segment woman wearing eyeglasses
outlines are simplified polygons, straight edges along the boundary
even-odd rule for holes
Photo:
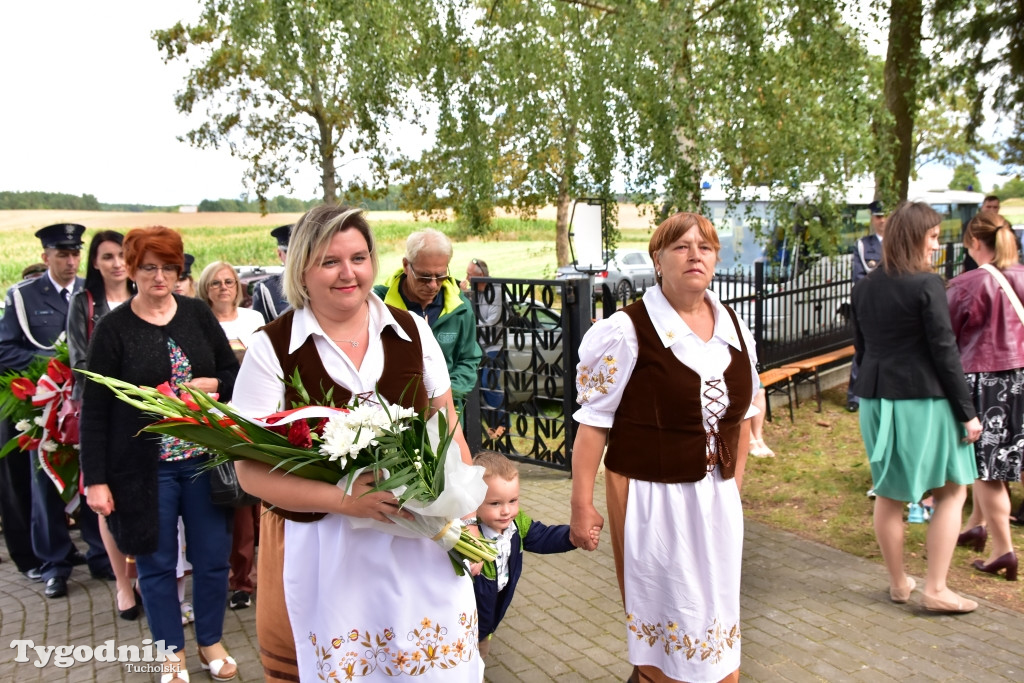
[[[198,297],[209,305],[225,333],[240,362],[250,338],[265,322],[262,315],[252,309],[241,307],[243,293],[234,268],[231,264],[223,261],[216,261],[207,265],[203,270],[198,283]]]
[[[240,363],[251,338],[265,323],[263,315],[255,310],[239,306],[243,298],[242,288],[233,265],[223,261],[216,261],[207,265],[201,273],[198,284],[198,297],[211,307]],[[254,569],[255,540],[257,532],[259,515],[258,505],[237,507],[235,511],[230,558],[229,590],[231,594],[229,605],[230,609],[243,609],[249,607],[255,590]]]
[[[221,643],[227,593],[232,510],[211,504],[209,474],[202,471],[209,455],[178,440],[140,431],[154,419],[120,400],[107,388],[91,381],[85,387],[81,433],[82,474],[89,507],[107,518],[108,528],[121,551],[135,556],[143,602],[153,640],[173,649],[179,661],[165,661],[160,683],[189,680],[183,649],[185,644],[177,591],[178,517],[182,516],[192,569],[196,637],[201,665],[218,681],[236,677],[238,668]],[[220,326],[208,306],[198,300],[173,294],[173,287],[185,264],[181,236],[167,227],[155,227],[129,230],[123,245],[128,273],[139,289],[136,296],[104,317],[94,330],[87,363],[92,371],[139,385],[156,387],[165,382],[219,393],[222,400],[230,400],[239,365]]]

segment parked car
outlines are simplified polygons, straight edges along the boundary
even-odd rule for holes
[[[269,277],[283,273],[284,269],[282,265],[271,266],[247,265],[235,266],[239,282],[243,289],[243,300],[241,305],[245,307],[251,307],[252,303],[252,297],[256,285],[261,281]]]
[[[655,283],[655,271],[653,262],[647,252],[634,249],[617,249],[608,257],[607,268],[594,276],[594,297],[601,295],[603,285],[607,285],[618,300],[632,299],[635,294],[643,292]],[[556,272],[555,279],[568,279],[587,276],[589,274],[578,271],[575,263],[560,267]]]

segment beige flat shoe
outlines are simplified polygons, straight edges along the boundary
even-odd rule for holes
[[[922,597],[922,604],[927,611],[956,614],[968,613],[973,611],[978,607],[978,603],[974,601],[955,594],[954,595],[954,600],[945,600],[924,594]]]
[[[890,597],[892,602],[899,604],[907,603],[911,594],[916,586],[916,582],[913,578],[908,576],[906,579],[906,584],[901,590],[894,587],[890,587]]]

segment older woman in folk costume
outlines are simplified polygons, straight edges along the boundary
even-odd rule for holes
[[[594,326],[581,343],[577,380],[581,408],[574,416],[580,423],[573,456],[572,533],[574,543],[589,548],[588,529],[604,523],[593,504],[593,485],[605,443],[606,486],[611,537],[626,614],[630,660],[635,666],[630,681],[738,681],[740,657],[739,596],[743,528],[739,489],[748,449],[750,406],[758,385],[753,340],[746,326],[710,290],[720,244],[712,223],[700,215],[680,212],[663,222],[652,235],[649,250],[655,264],[657,284],[635,303]]]
[[[257,631],[267,680],[315,680],[321,676],[352,676],[371,681],[415,676],[417,681],[479,681],[483,667],[477,649],[475,602],[470,576],[456,577],[445,552],[430,539],[400,537],[356,525],[356,517],[388,523],[388,515],[402,514],[391,492],[371,492],[372,477],[361,475],[349,496],[339,487],[281,473],[254,462],[238,462],[237,468],[242,487],[275,507],[262,518],[259,557],[260,594],[257,603]],[[388,306],[370,292],[378,269],[373,235],[359,210],[322,205],[309,211],[293,229],[284,279],[285,292],[292,309],[252,337],[240,374],[234,404],[248,415],[261,417],[292,406],[298,396],[280,380],[298,370],[314,404],[322,401],[330,388],[338,406],[356,395],[373,397],[375,389],[389,401],[415,407],[454,410],[444,356],[425,321]],[[466,463],[472,463],[465,440],[454,419],[456,441]]]

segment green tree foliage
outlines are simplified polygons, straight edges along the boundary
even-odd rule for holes
[[[921,168],[933,163],[948,166],[954,166],[959,163],[977,163],[983,158],[998,159],[998,149],[994,143],[969,138],[966,131],[969,123],[969,101],[961,89],[950,93],[934,82],[929,88],[928,97],[915,118],[913,138],[914,144],[912,156],[915,176]]]
[[[41,210],[45,209],[68,210],[85,210],[96,211],[103,210],[100,204],[94,196],[89,194],[78,196],[62,193],[56,193],[33,191],[21,192],[1,191],[0,196],[0,210]]]
[[[971,106],[967,134],[974,141],[985,117],[986,98],[990,98],[993,112],[1010,122],[1013,128],[1003,147],[1003,163],[1024,168],[1024,4],[1017,0],[935,0],[934,18],[937,35],[942,36],[949,52],[956,58],[956,66],[951,72],[951,81],[964,87],[970,96]]]
[[[968,163],[961,163],[955,167],[952,179],[949,184],[950,189],[957,190],[969,190],[977,192],[983,192],[979,178],[974,164]]]
[[[1024,197],[1024,181],[1019,176],[1009,180],[1001,186],[997,185],[992,188],[992,193],[997,195],[1002,200]]]
[[[873,102],[865,73],[866,54],[844,24],[833,0],[702,2],[565,1],[448,2],[452,16],[471,17],[470,21],[445,23],[445,50],[437,49],[428,92],[441,103],[439,142],[420,162],[406,165],[409,198],[418,210],[438,210],[447,203],[459,207],[493,186],[499,201],[527,213],[551,202],[558,207],[556,247],[560,264],[568,259],[565,237],[570,198],[585,195],[612,197],[611,186],[623,169],[628,192],[667,211],[700,207],[702,177],[724,176],[736,187],[768,184],[779,200],[802,196],[810,183],[816,198],[826,203],[840,196],[843,183],[867,170]]]
[[[844,184],[867,171],[873,141],[870,128],[876,104],[869,79],[867,56],[854,33],[845,25],[835,3],[828,0],[740,1],[726,3],[700,2],[623,3],[617,43],[625,54],[617,85],[628,94],[632,112],[624,137],[630,187],[662,200],[661,213],[700,207],[702,177],[713,175],[728,179],[737,197],[744,186],[765,185],[781,207],[812,193],[816,202],[825,205],[842,200]],[[809,230],[822,229],[814,220]]]
[[[414,63],[421,59],[419,29],[427,24],[431,4],[408,0],[205,0],[203,14],[193,26],[180,23],[152,34],[166,61],[184,59],[192,66],[182,91],[174,99],[180,112],[191,115],[200,108],[204,121],[183,138],[197,147],[225,147],[248,163],[247,180],[262,202],[273,185],[289,187],[295,167],[311,164],[320,170],[324,202],[337,202],[340,167],[362,158],[371,168],[370,185],[382,185],[387,161],[381,139],[409,106],[409,85]]]

